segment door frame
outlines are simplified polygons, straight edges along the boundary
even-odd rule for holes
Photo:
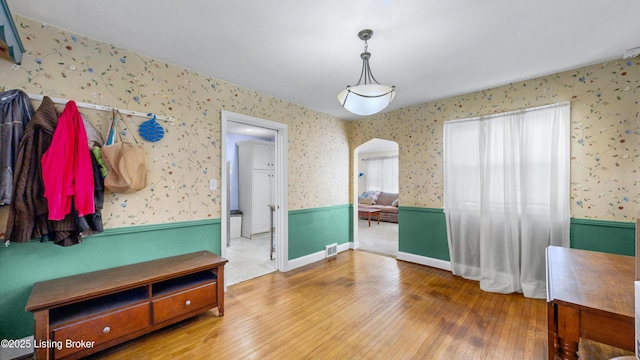
[[[275,184],[274,205],[276,205],[274,226],[277,230],[275,234],[276,256],[275,263],[276,271],[287,272],[289,267],[288,260],[288,157],[288,125],[281,123],[225,110],[221,110],[221,156],[220,160],[221,178],[221,235],[220,244],[222,257],[226,257],[227,250],[226,241],[228,231],[229,217],[228,209],[229,199],[227,193],[227,188],[229,181],[229,175],[227,169],[226,151],[227,141],[227,125],[228,121],[270,129],[276,131],[275,152]]]
[[[398,166],[400,166],[400,145],[398,141],[374,137],[355,147],[353,151],[352,186],[353,191],[352,194],[352,199],[354,206],[354,210],[352,216],[352,220],[354,225],[352,230],[353,230],[352,236],[353,240],[351,248],[355,250],[360,248],[358,223],[359,219],[358,212],[358,206],[360,193],[359,190],[359,166],[361,149],[367,144],[375,140],[382,140],[395,143],[398,151],[398,159],[399,163]],[[400,185],[401,178],[399,173],[398,176],[398,182]],[[398,253],[399,251],[399,246],[400,238],[398,233]],[[398,227],[401,225],[398,221]]]

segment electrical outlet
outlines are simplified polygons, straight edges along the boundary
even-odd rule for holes
[[[217,179],[210,179],[209,182],[209,188],[211,191],[216,190],[217,190]]]

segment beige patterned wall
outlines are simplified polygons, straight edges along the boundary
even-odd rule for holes
[[[610,62],[586,67],[411,107],[353,122],[350,136],[351,150],[374,137],[397,141],[400,149],[400,202],[406,206],[438,208],[443,207],[442,154],[443,121],[459,119],[567,101],[571,101],[571,210],[573,217],[619,221],[631,221],[640,215],[640,58]],[[402,96],[402,89],[398,89],[398,96]]]
[[[220,111],[224,109],[289,124],[289,206],[291,210],[349,203],[350,150],[373,138],[398,141],[400,149],[400,199],[404,206],[442,208],[442,125],[445,121],[571,100],[572,120],[571,204],[573,217],[625,221],[640,217],[640,59],[614,61],[402,109],[389,113],[349,122],[182,68],[17,16],[17,24],[27,51],[20,66],[4,61],[0,62],[0,89],[20,88],[27,92],[172,116],[178,120],[173,124],[163,123],[167,134],[160,142],[145,144],[150,167],[150,187],[135,194],[107,194],[104,215],[107,227],[193,220],[220,217],[220,191],[208,191],[208,178],[220,178]],[[108,114],[96,111],[81,110],[102,131],[108,122]],[[133,130],[145,119],[131,118],[129,122]],[[0,234],[4,226],[5,208],[0,208]]]
[[[175,123],[161,123],[166,129],[165,137],[157,143],[145,143],[149,168],[149,187],[135,194],[106,194],[103,216],[107,228],[132,225],[194,220],[220,217],[220,191],[208,191],[208,178],[220,179],[221,133],[220,115],[222,109],[288,124],[289,133],[289,210],[349,203],[348,187],[349,147],[345,121],[195,72],[30,20],[17,16],[16,23],[26,50],[21,66],[0,60],[0,91],[18,88],[29,93],[112,106],[174,117]],[[105,133],[109,118],[109,113],[81,109],[91,122]],[[137,126],[146,118],[131,118],[126,120],[137,134]],[[5,227],[6,206],[0,209],[0,235]]]

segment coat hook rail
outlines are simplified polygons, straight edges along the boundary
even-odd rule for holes
[[[76,102],[77,107],[82,108],[105,111],[112,111],[115,107],[95,104],[90,103]],[[121,114],[142,117],[149,118],[148,113],[140,112],[136,111],[117,108]],[[173,122],[176,120],[172,117],[170,117],[156,114],[156,120],[160,120],[169,122]],[[57,104],[64,105],[70,100],[51,97],[50,98],[53,102]],[[42,101],[44,95],[32,94],[28,94],[30,99],[38,101]]]

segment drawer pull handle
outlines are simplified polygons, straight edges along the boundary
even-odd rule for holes
[[[103,332],[104,333],[106,334],[110,332],[110,330],[111,330],[109,326],[105,326],[107,327],[104,327]]]
[[[187,306],[191,305],[191,301],[190,300],[186,300],[185,303],[186,307]]]

